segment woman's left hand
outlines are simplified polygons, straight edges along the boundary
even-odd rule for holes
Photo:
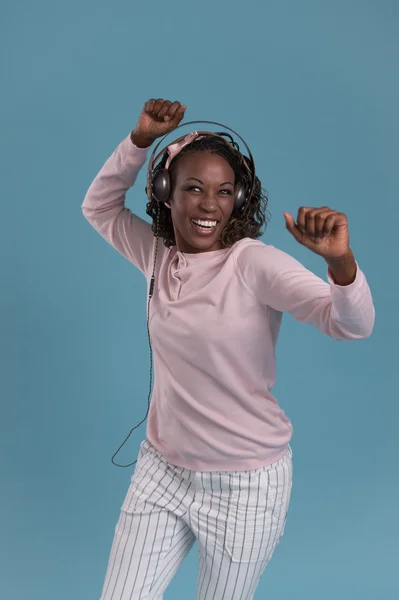
[[[327,261],[332,261],[348,256],[351,252],[349,242],[349,236],[348,223],[346,215],[325,206],[320,208],[301,207],[298,212],[296,224],[291,214],[286,212],[284,214],[287,229],[299,243],[308,248],[315,253],[321,256]]]

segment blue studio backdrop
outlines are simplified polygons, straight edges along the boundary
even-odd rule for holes
[[[0,599],[87,600],[100,597],[113,532],[132,469],[116,469],[109,460],[131,427],[143,419],[147,409],[149,354],[145,319],[146,293],[145,278],[90,227],[81,214],[81,204],[89,185],[115,147],[133,130],[144,101],[155,96],[187,103],[186,119],[218,120],[239,131],[251,147],[262,183],[269,195],[270,223],[262,239],[288,252],[321,277],[327,276],[323,260],[297,244],[284,227],[283,210],[295,214],[299,207],[327,205],[348,214],[353,251],[370,284],[376,308],[376,324],[372,338],[356,343],[336,342],[286,315],[278,346],[278,380],[274,392],[293,424],[294,484],[286,532],[256,592],[256,598],[324,600],[392,600],[399,597],[397,574],[399,525],[398,440],[398,281],[397,277],[399,120],[398,41],[399,4],[393,0],[324,0],[159,2],[85,0],[3,3],[1,32],[1,237],[0,349],[1,389]],[[187,600],[195,597],[197,558],[195,545],[165,594],[165,600]],[[127,197],[128,206],[145,219],[145,170]],[[119,456],[122,461],[134,461],[145,432],[145,423],[134,434]]]

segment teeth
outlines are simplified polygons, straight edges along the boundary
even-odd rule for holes
[[[194,223],[203,227],[211,228],[217,225],[217,221],[203,220],[202,220],[193,220]]]

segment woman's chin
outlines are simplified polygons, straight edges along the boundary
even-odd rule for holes
[[[214,246],[220,243],[220,237],[218,234],[218,226],[213,231],[204,233],[199,231],[195,226],[190,223],[184,230],[184,235],[182,235],[181,231],[175,231],[176,240],[177,240],[179,248],[183,248],[182,252],[192,253],[213,250],[213,245]]]
[[[220,249],[222,246],[221,241],[219,237],[214,235],[212,236],[207,236],[191,235],[189,234],[184,237],[183,243],[177,244],[185,248],[184,252],[190,253],[211,251]]]

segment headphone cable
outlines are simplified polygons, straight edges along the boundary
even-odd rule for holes
[[[160,207],[158,203],[157,206],[156,234],[156,240],[154,257],[153,270],[150,282],[150,288],[148,297],[147,314],[147,330],[150,353],[150,385],[148,397],[148,406],[146,414],[143,420],[139,424],[132,428],[127,436],[112,457],[112,463],[116,466],[123,468],[129,467],[133,465],[137,462],[137,458],[134,462],[127,464],[122,464],[116,463],[114,459],[121,449],[131,436],[132,432],[136,429],[146,420],[149,413],[152,389],[153,361],[153,357],[149,325],[150,313],[150,304],[154,289],[155,279],[155,272],[159,240],[159,227]]]

